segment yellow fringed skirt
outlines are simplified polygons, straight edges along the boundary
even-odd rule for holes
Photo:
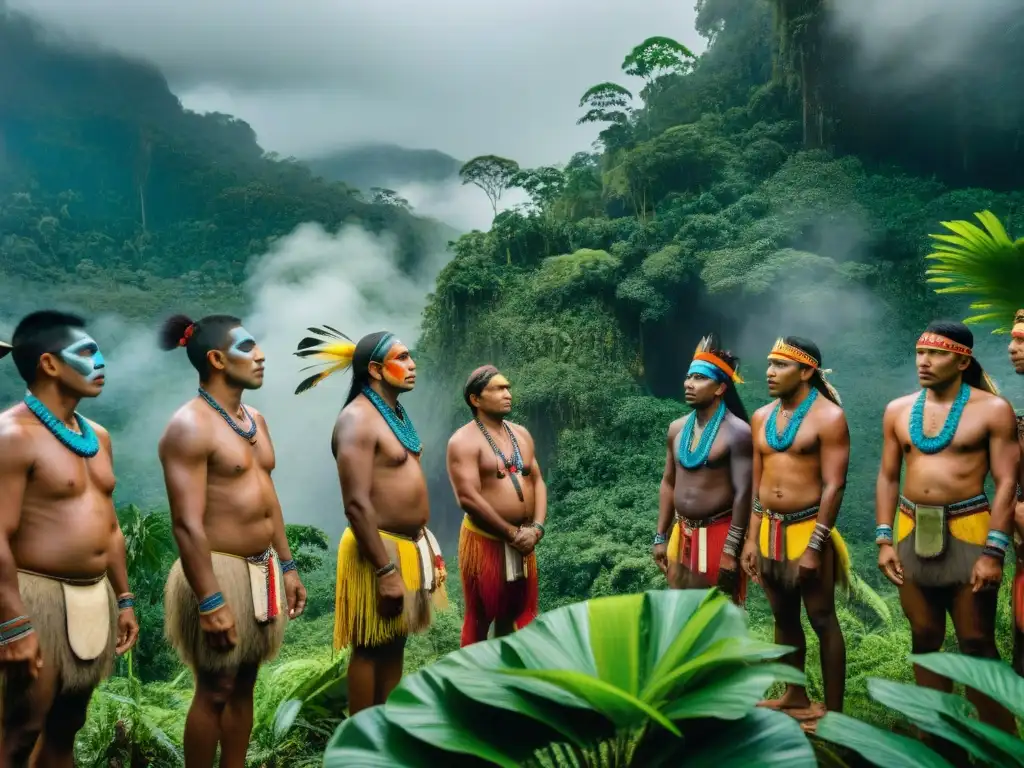
[[[818,506],[802,511],[783,515],[764,510],[759,531],[760,565],[761,576],[768,581],[788,586],[794,586],[799,577],[799,560],[809,543],[817,522]],[[838,529],[833,528],[822,553],[825,557],[830,545],[835,555],[835,579],[838,586],[848,588],[851,581],[851,562],[848,548]]]
[[[346,529],[340,540],[337,563],[336,604],[333,641],[336,651],[350,646],[373,647],[384,645],[413,633],[425,631],[430,625],[432,616],[431,609],[444,610],[448,604],[445,583],[447,575],[440,549],[433,535],[425,527],[420,536],[415,539],[383,531],[379,532],[386,551],[396,565],[406,590],[402,614],[393,618],[381,618],[377,605],[377,579],[373,565],[363,557],[352,529]]]

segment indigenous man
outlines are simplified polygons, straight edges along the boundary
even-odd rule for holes
[[[243,391],[263,386],[265,355],[237,317],[215,314],[194,322],[183,314],[167,318],[160,332],[160,346],[166,350],[182,347],[199,376],[198,396],[175,411],[158,445],[180,559],[172,567],[165,588],[165,630],[169,641],[193,672],[197,689],[185,724],[184,759],[189,768],[213,765],[218,742],[221,750],[220,766],[243,768],[253,722],[253,691],[260,664],[276,657],[288,620],[301,615],[307,598],[290,553],[280,505],[271,476],[276,456],[264,416],[241,403]]]
[[[1016,564],[1012,595],[1014,623],[1013,666],[1018,674],[1024,676],[1024,490],[1024,461],[1022,459],[1016,492],[1015,519],[1015,542]],[[1024,375],[1024,309],[1018,309],[1014,317],[1009,350],[1010,359],[1017,375]],[[1024,415],[1017,415],[1017,441],[1024,452]]]
[[[399,395],[415,388],[416,367],[408,348],[392,333],[384,331],[369,334],[356,343],[327,325],[309,330],[328,340],[307,337],[299,342],[297,356],[323,359],[329,366],[300,383],[295,394],[306,391],[336,371],[353,368],[349,394],[335,424],[331,445],[338,469],[345,514],[350,524],[341,538],[338,552],[334,648],[352,647],[348,670],[350,714],[384,702],[401,678],[407,635],[426,630],[431,622],[431,604],[440,609],[446,605],[445,566],[436,539],[425,527],[429,520],[429,505],[425,477],[420,464],[421,441],[408,415],[398,401]]]
[[[879,568],[899,588],[901,604],[911,626],[913,654],[939,652],[945,638],[947,610],[951,616],[961,650],[965,655],[999,659],[995,638],[995,616],[1004,555],[1009,547],[1020,458],[1014,413],[1009,403],[1000,397],[973,355],[973,333],[959,322],[932,322],[916,342],[916,361],[921,391],[889,402],[883,417],[883,452],[876,490],[876,540],[880,548]],[[969,689],[968,694],[983,721],[1015,733],[1014,718],[1005,708]],[[914,668],[917,684],[948,692],[952,690],[952,682],[918,666]],[[984,492],[984,481],[990,472],[995,483],[995,498],[991,505]],[[900,479],[903,462],[907,462],[901,495]]]
[[[29,391],[23,402],[0,414],[0,704],[0,768],[32,765],[72,768],[75,734],[85,723],[87,707],[95,687],[112,672],[115,656],[132,648],[139,633],[127,578],[125,545],[111,499],[115,485],[110,437],[106,430],[75,412],[82,398],[97,398],[105,384],[105,363],[97,344],[85,331],[82,318],[55,311],[39,311],[24,318],[13,333],[13,349],[4,345],[0,357],[9,352]]]
[[[710,336],[703,339],[696,350],[685,380],[684,397],[694,411],[687,417],[676,420],[668,428],[666,462],[660,490],[658,527],[653,546],[654,560],[667,576],[670,586],[677,588],[706,588],[717,585],[741,605],[746,597],[746,577],[738,569],[739,550],[742,546],[751,508],[752,443],[749,418],[734,386],[742,381],[738,374],[738,359],[728,352],[719,350]]]
[[[786,660],[803,671],[807,646],[801,623],[801,600],[820,643],[826,710],[840,712],[843,706],[846,656],[844,638],[834,610],[835,583],[849,584],[849,558],[845,543],[834,528],[843,497],[849,460],[849,431],[838,393],[826,380],[819,349],[812,341],[796,337],[778,338],[768,358],[767,378],[769,394],[777,399],[755,412],[751,425],[753,436],[753,511],[743,555],[744,570],[764,587],[775,619],[775,642],[798,648]],[[803,686],[789,685],[783,697],[763,704],[786,712],[798,720],[814,721],[824,714],[820,705],[812,705]]]
[[[534,442],[527,429],[504,419],[513,407],[509,381],[492,365],[485,365],[471,372],[464,389],[464,398],[474,418],[452,435],[447,448],[447,470],[459,506],[465,511],[459,542],[459,562],[465,601],[465,615],[461,637],[462,647],[486,639],[492,622],[496,638],[528,625],[538,614],[538,578],[534,548],[543,536],[548,494],[537,459]]]

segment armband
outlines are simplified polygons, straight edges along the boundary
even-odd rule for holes
[[[218,591],[201,600],[198,607],[200,615],[208,615],[220,609],[225,605],[225,601],[221,592]]]
[[[375,570],[375,575],[378,579],[388,575],[397,570],[397,566],[393,561],[389,561],[389,562],[380,568]]]
[[[286,573],[290,571],[297,571],[297,567],[294,560],[283,560],[280,562],[282,573]]]
[[[129,592],[122,595],[117,598],[118,611],[123,611],[129,609],[133,609],[135,604],[135,595]]]
[[[34,629],[28,616],[20,616],[0,624],[0,646],[7,645],[23,638],[33,633]]]
[[[894,534],[892,526],[887,524],[880,524],[876,526],[875,533],[875,541],[876,545],[893,544],[894,540]]]

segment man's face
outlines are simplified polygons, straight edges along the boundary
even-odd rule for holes
[[[81,329],[69,329],[67,343],[57,353],[45,353],[40,362],[44,371],[57,379],[64,388],[82,398],[96,397],[102,392],[105,382],[105,361],[96,341]]]
[[[700,409],[708,407],[714,402],[715,398],[724,394],[725,388],[724,384],[702,373],[693,372],[687,375],[684,384],[684,397],[687,404],[694,408]]]
[[[967,368],[970,362],[969,357],[944,350],[935,349],[927,347],[917,347],[916,361],[919,383],[922,388],[941,388],[950,384]]]
[[[1012,338],[1008,346],[1008,350],[1010,361],[1018,375],[1024,375],[1024,327],[1019,326],[1014,329]]]
[[[479,395],[472,396],[471,400],[478,410],[489,416],[498,417],[503,417],[512,411],[512,399],[509,381],[499,373],[492,377]]]
[[[795,394],[801,383],[810,379],[813,369],[801,365],[793,361],[770,358],[766,373],[769,395],[774,398],[785,398]]]
[[[261,388],[264,380],[265,356],[252,335],[239,325],[230,331],[227,346],[218,357],[222,363],[225,376],[230,383],[243,389],[252,390]]]
[[[416,365],[407,347],[399,341],[395,341],[391,346],[385,356],[383,363],[370,363],[370,373],[376,378],[381,379],[392,388],[401,391],[410,391],[414,389],[416,381]]]

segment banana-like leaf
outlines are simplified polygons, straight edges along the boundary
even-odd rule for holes
[[[819,721],[816,728],[816,736],[823,740],[851,749],[869,762],[881,768],[953,768],[953,765],[919,741],[884,730],[842,714],[830,712]]]
[[[667,765],[682,766],[689,768],[773,768],[816,768],[817,762],[813,748],[797,722],[786,714],[764,709],[753,709],[742,719],[713,727],[681,745],[669,757],[675,759]]]
[[[1024,718],[1024,679],[1018,675],[1004,662],[997,660],[975,658],[960,654],[939,652],[919,655],[911,655],[910,662],[983,693],[1001,704],[1019,717]]]
[[[975,734],[992,748],[998,750],[1003,754],[996,761],[996,765],[1024,767],[1024,742],[1014,734],[1007,733],[995,727],[973,719],[956,723],[958,726]]]
[[[665,709],[665,714],[674,721],[701,718],[715,718],[723,720],[735,720],[745,717],[762,698],[772,683],[779,682],[806,685],[806,678],[803,672],[787,664],[762,664],[751,666],[737,666],[730,673],[724,670],[716,672],[716,677],[694,692],[674,700],[670,700]]]
[[[377,706],[362,711],[341,723],[328,745],[324,755],[323,768],[350,768],[357,765],[361,768],[393,768],[398,765],[407,768],[434,768],[438,766],[457,768],[475,768],[490,764],[480,759],[456,755],[434,747],[410,736],[387,720],[382,706]]]

